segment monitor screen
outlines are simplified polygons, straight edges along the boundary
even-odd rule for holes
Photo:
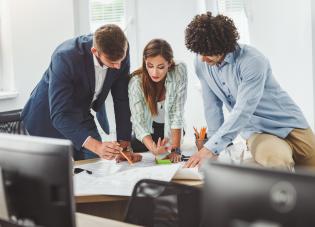
[[[4,134],[0,134],[0,166],[1,170],[0,195],[0,217],[15,223],[49,227],[75,227],[75,221],[74,214],[75,210],[73,195],[72,174],[72,145],[70,141],[66,140],[54,139],[38,137]]]
[[[315,217],[314,213],[315,207],[315,176],[307,172],[301,173],[292,173],[260,168],[248,167],[210,161],[203,166],[205,178],[202,200],[203,220],[203,226],[217,227],[290,227],[315,226]]]

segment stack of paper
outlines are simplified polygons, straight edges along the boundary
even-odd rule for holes
[[[76,196],[81,195],[95,195],[97,194],[131,196],[135,184],[142,179],[152,179],[166,181],[170,181],[178,170],[182,165],[182,163],[163,165],[156,165],[153,154],[147,153],[143,155],[143,161],[130,165],[126,162],[116,163],[115,161],[101,160],[95,163],[80,165],[79,167],[83,169],[90,170],[93,174],[89,174],[84,171],[74,176],[74,191]]]

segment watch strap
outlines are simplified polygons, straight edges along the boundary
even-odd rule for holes
[[[173,148],[172,147],[171,152],[174,152],[181,155],[181,153],[182,153],[180,148],[176,147],[178,148]]]

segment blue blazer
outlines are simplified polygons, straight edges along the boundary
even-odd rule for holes
[[[80,150],[87,137],[98,134],[95,122],[90,110],[93,109],[97,114],[97,118],[104,131],[109,134],[109,126],[106,114],[104,102],[110,90],[113,98],[116,126],[117,140],[125,140],[129,141],[131,136],[131,128],[129,102],[128,95],[128,88],[130,64],[129,49],[126,57],[123,61],[120,69],[108,69],[102,90],[97,99],[92,103],[93,96],[95,91],[95,74],[93,58],[91,51],[93,36],[87,35],[67,40],[57,47],[52,56],[50,64],[40,81],[32,92],[30,97],[23,110],[22,115],[22,119],[30,135],[58,138],[63,138],[70,139],[73,143],[76,150]]]

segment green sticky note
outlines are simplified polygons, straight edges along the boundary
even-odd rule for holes
[[[156,159],[156,164],[171,164],[172,163],[170,159]]]

